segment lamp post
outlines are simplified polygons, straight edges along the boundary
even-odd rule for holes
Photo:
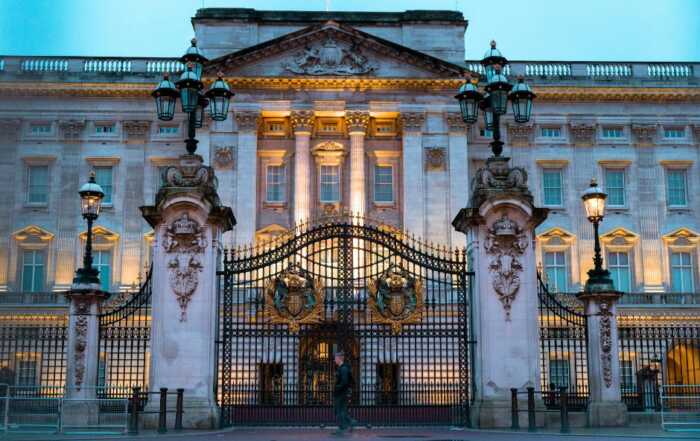
[[[99,275],[99,271],[92,266],[93,261],[92,254],[92,230],[93,222],[98,218],[104,193],[102,189],[96,182],[94,172],[92,172],[87,183],[80,188],[79,193],[81,200],[81,210],[82,216],[87,222],[87,234],[85,250],[83,260],[83,267],[77,270],[73,283],[78,285],[87,284],[100,284]]]
[[[589,278],[586,283],[584,291],[588,293],[594,293],[598,292],[607,293],[615,291],[613,282],[610,276],[609,271],[603,268],[603,259],[601,253],[599,234],[599,223],[603,221],[607,195],[598,185],[595,178],[591,180],[589,188],[583,193],[582,198],[588,220],[593,224],[594,230],[594,268],[588,271]]]
[[[463,120],[466,124],[474,124],[478,119],[478,112],[480,108],[484,115],[485,129],[492,130],[493,141],[490,143],[494,157],[499,157],[503,149],[500,128],[500,117],[507,113],[507,104],[510,100],[515,123],[525,123],[530,120],[532,108],[532,101],[536,96],[520,76],[515,86],[509,83],[503,69],[509,63],[496,47],[496,41],[491,41],[491,47],[486,53],[481,62],[484,69],[486,83],[483,94],[478,88],[479,78],[475,77],[465,82],[455,97],[460,102],[460,109]]]
[[[191,156],[195,154],[197,148],[196,129],[204,126],[204,111],[208,106],[210,117],[216,121],[222,121],[227,118],[230,99],[234,94],[220,73],[217,79],[206,92],[202,93],[204,86],[201,80],[203,65],[207,60],[196,45],[196,39],[192,39],[191,45],[180,60],[185,66],[185,70],[176,82],[171,81],[168,74],[164,74],[163,78],[151,95],[155,100],[158,119],[162,121],[171,121],[174,116],[177,98],[180,98],[182,110],[188,117],[188,126],[187,137],[185,141],[187,153]]]

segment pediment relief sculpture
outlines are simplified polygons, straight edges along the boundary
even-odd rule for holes
[[[294,54],[292,60],[282,62],[282,67],[286,70],[295,74],[308,75],[338,75],[342,76],[353,75],[365,75],[373,73],[376,69],[362,52],[358,44],[347,45],[337,42],[331,35],[323,42],[305,46],[301,51]]]

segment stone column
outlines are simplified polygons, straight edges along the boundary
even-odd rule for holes
[[[453,222],[456,229],[467,235],[467,246],[473,250],[473,260],[476,277],[471,312],[476,343],[474,353],[475,404],[471,409],[471,422],[483,428],[509,427],[511,423],[510,387],[523,390],[527,387],[539,388],[540,377],[538,347],[538,304],[535,251],[535,228],[546,218],[547,210],[534,207],[533,198],[527,186],[527,174],[523,168],[509,167],[509,158],[492,158],[487,161],[486,167],[477,171],[470,206],[461,210]]]
[[[618,335],[616,316],[616,303],[622,293],[614,292],[595,293],[583,292],[577,296],[584,302],[587,317],[588,339],[587,346],[588,368],[588,383],[590,398],[587,410],[588,422],[589,427],[608,427],[625,426],[628,422],[627,406],[621,401],[621,386]]]
[[[10,265],[11,235],[13,231],[13,214],[17,195],[16,191],[20,190],[21,172],[17,166],[17,143],[21,122],[17,119],[0,119],[0,147],[3,153],[0,157],[0,185],[7,190],[0,193],[0,206],[7,208],[4,215],[0,217],[0,292],[8,291],[8,284]]]
[[[448,150],[450,193],[449,198],[449,219],[454,219],[462,208],[469,202],[469,168],[467,150],[467,133],[468,127],[464,122],[460,114],[455,112],[449,112],[446,117],[449,132],[448,143]],[[457,230],[452,229],[450,237],[450,246],[453,247],[463,244],[463,239]]]
[[[350,161],[351,165],[350,176],[350,208],[352,213],[359,215],[363,218],[366,208],[366,193],[365,184],[366,180],[365,171],[365,148],[364,144],[366,132],[369,122],[369,115],[367,112],[355,111],[347,111],[345,117],[350,139]]]
[[[408,112],[401,114],[401,121],[403,132],[403,152],[402,165],[403,171],[402,175],[403,181],[403,229],[420,237],[425,237],[424,224],[425,214],[424,205],[423,180],[424,176],[422,138],[422,130],[425,120],[425,113]]]
[[[310,152],[310,139],[313,126],[314,116],[313,111],[293,111],[291,114],[291,123],[295,138],[294,175],[294,222],[297,224],[309,220],[311,213],[310,199],[311,181]]]
[[[234,113],[238,130],[238,151],[236,167],[236,199],[235,208],[241,220],[235,231],[235,244],[240,245],[249,245],[254,242],[256,229],[257,199],[257,134],[258,112],[244,111]]]
[[[152,288],[151,366],[149,384],[152,392],[164,387],[173,390],[184,387],[184,428],[218,428],[219,412],[214,394],[216,363],[215,343],[218,324],[217,279],[216,272],[220,254],[222,233],[231,229],[235,223],[231,209],[221,205],[216,189],[213,168],[202,165],[202,158],[197,155],[182,155],[178,166],[166,170],[168,191],[160,192],[154,206],[142,207],[143,216],[154,229]],[[157,425],[157,412],[146,417],[145,424],[150,427]],[[149,410],[157,411],[158,400],[149,400]],[[174,407],[174,402],[167,404]]]

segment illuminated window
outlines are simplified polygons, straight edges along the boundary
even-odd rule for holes
[[[115,125],[113,124],[96,124],[95,127],[95,133],[101,135],[109,134],[113,134],[115,131]]]
[[[338,131],[338,123],[336,122],[323,122],[321,125],[321,131],[324,132],[329,133],[333,133]]]
[[[93,252],[93,267],[99,271],[99,277],[102,290],[109,291],[111,286],[111,265],[112,255],[111,250],[98,250]]]
[[[671,252],[671,286],[672,292],[683,293],[689,293],[694,291],[693,263],[691,254],[688,252]]]
[[[555,206],[562,206],[562,169],[543,169],[543,183],[544,205]]]
[[[563,251],[549,251],[544,253],[544,266],[548,287],[551,292],[567,292],[568,278],[566,253]]]
[[[22,256],[22,290],[25,292],[38,292],[44,290],[45,272],[45,250],[24,250]]]
[[[28,177],[27,202],[33,204],[46,204],[48,201],[48,189],[49,169],[48,165],[38,165],[28,167]]]
[[[170,136],[177,135],[179,131],[178,126],[170,125],[162,125],[160,126],[159,127],[159,134],[162,135]]]
[[[561,387],[570,387],[570,363],[568,359],[564,359],[550,358],[549,363],[549,374],[550,388],[556,390]]]
[[[608,205],[612,207],[618,207],[625,206],[625,171],[622,169],[605,169],[605,189],[608,196],[607,201]]]
[[[687,173],[685,169],[670,169],[666,171],[667,203],[669,206],[682,207],[687,206]]]
[[[664,138],[674,139],[683,138],[685,137],[685,130],[682,128],[664,128]]]
[[[96,183],[101,187],[104,193],[103,204],[112,204],[113,176],[113,168],[109,166],[94,167]]]
[[[631,292],[631,275],[629,254],[626,252],[616,252],[608,252],[608,268],[616,290],[624,292]]]
[[[266,202],[279,203],[284,202],[286,198],[285,191],[285,170],[283,166],[277,165],[271,165],[267,167],[266,194]]]
[[[542,127],[540,133],[541,137],[550,138],[560,138],[561,136],[561,129],[557,127]]]
[[[340,191],[339,170],[339,166],[332,166],[324,165],[320,167],[320,201],[331,203],[340,201]]]
[[[51,133],[51,124],[45,123],[36,123],[30,125],[30,133],[34,135],[46,135]]]
[[[393,203],[393,168],[390,166],[384,166],[376,165],[374,172],[374,198],[375,202],[384,203]]]
[[[604,127],[602,130],[602,137],[608,139],[616,139],[623,138],[624,136],[623,129],[618,127]]]

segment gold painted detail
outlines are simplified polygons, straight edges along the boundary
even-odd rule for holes
[[[301,324],[313,324],[321,322],[324,303],[324,289],[321,280],[315,279],[306,271],[294,263],[283,273],[268,282],[264,289],[265,301],[264,314],[271,324],[286,324],[290,332],[295,334],[299,332]]]
[[[401,332],[403,326],[409,324],[416,324],[421,322],[424,309],[424,296],[423,285],[421,281],[412,277],[404,269],[392,264],[377,280],[368,280],[368,288],[370,295],[368,301],[372,322],[380,324],[390,325],[393,333],[397,334]]]

